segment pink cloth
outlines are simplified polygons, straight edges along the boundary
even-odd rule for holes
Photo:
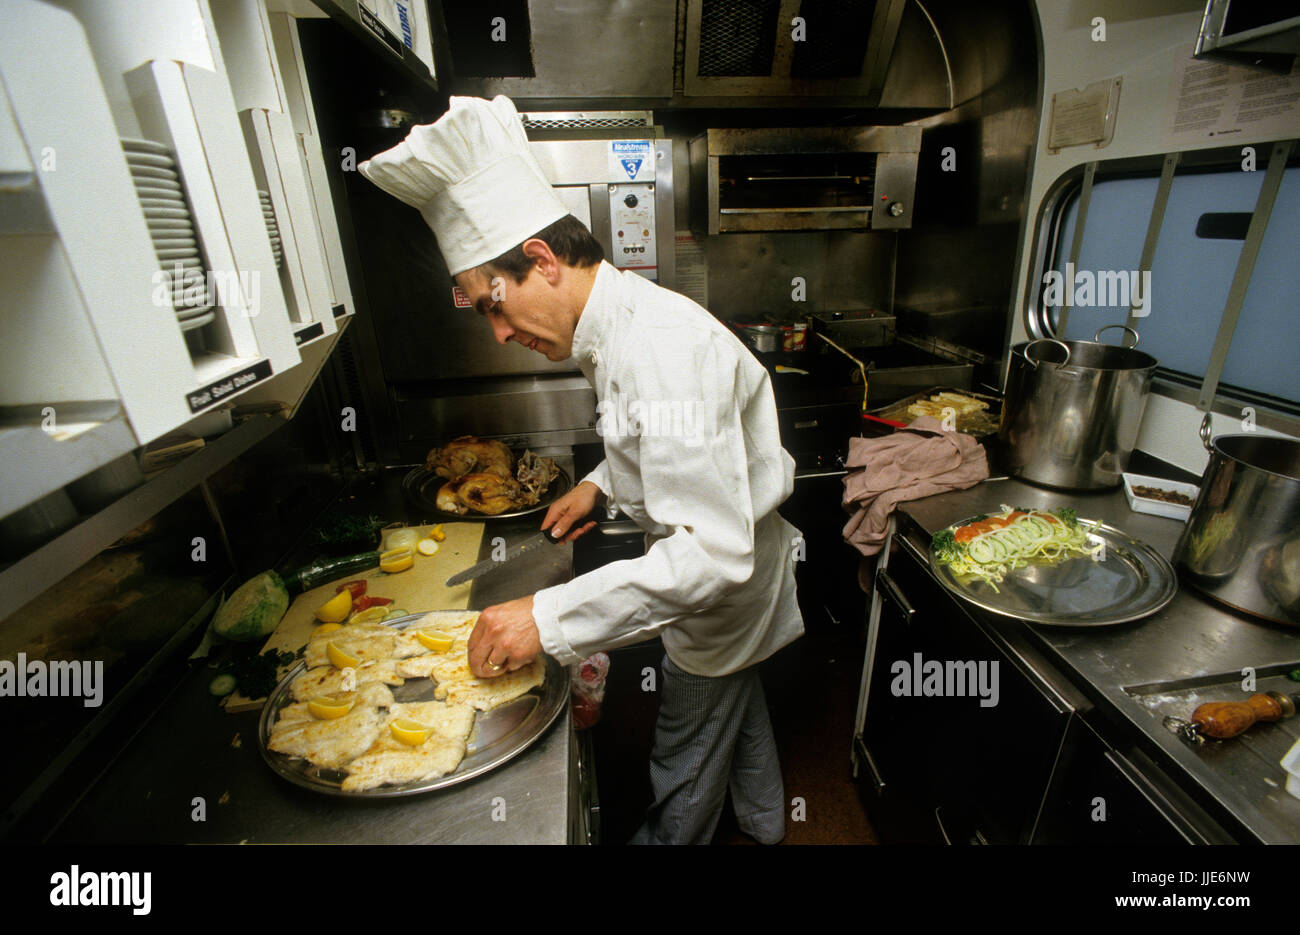
[[[882,438],[851,438],[842,504],[848,511],[856,510],[843,530],[843,537],[864,555],[873,555],[883,547],[889,516],[897,502],[923,498],[934,494],[971,487],[990,475],[984,449],[972,436],[943,429],[938,419],[922,416],[913,421],[910,426]]]

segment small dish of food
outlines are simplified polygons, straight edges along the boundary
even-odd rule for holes
[[[1190,516],[1192,507],[1199,492],[1197,485],[1149,476],[1123,473],[1123,482],[1125,493],[1130,509],[1136,512],[1166,517],[1186,522]]]

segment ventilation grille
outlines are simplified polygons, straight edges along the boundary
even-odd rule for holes
[[[849,78],[859,76],[862,71],[877,0],[802,0],[799,15],[806,21],[806,36],[800,41],[794,42],[790,74],[792,78]]]
[[[772,72],[777,22],[781,0],[704,0],[701,10],[699,63],[697,73],[701,77],[770,77]]]
[[[613,114],[527,113],[522,115],[525,130],[592,130],[653,127],[652,112],[622,112]]]

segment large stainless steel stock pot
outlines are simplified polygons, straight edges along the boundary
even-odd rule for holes
[[[1034,483],[1070,490],[1092,490],[1118,486],[1136,441],[1157,359],[1136,349],[1138,333],[1125,326],[1112,325],[1133,334],[1134,344],[1128,347],[1093,342],[1040,339],[1013,346],[999,437],[1007,446],[1008,465],[1012,474]]]

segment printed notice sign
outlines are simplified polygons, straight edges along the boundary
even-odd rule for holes
[[[1235,138],[1251,143],[1300,136],[1300,71],[1294,68],[1290,75],[1282,75],[1208,59],[1193,59],[1191,44],[1175,50],[1175,67],[1167,105],[1163,144],[1170,149],[1201,143],[1229,145]]]
[[[611,179],[620,182],[645,181],[653,181],[655,177],[654,151],[651,140],[617,140],[609,142],[608,167]]]
[[[1099,148],[1108,145],[1113,137],[1121,80],[1117,78],[1094,82],[1081,91],[1071,89],[1053,94],[1048,146],[1053,153],[1065,147],[1092,144]]]

